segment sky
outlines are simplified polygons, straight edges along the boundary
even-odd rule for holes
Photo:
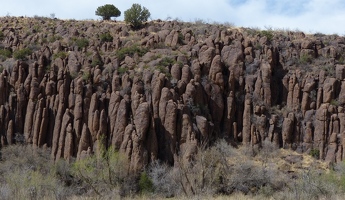
[[[170,19],[176,19],[193,22],[200,20],[210,23],[216,22],[221,23],[231,23],[238,27],[245,27],[265,29],[267,28],[293,30],[299,30],[308,33],[319,33],[345,35],[345,0],[139,0],[135,1],[131,0],[29,0],[0,0],[0,16],[24,16],[31,17],[35,15],[48,17],[53,14],[60,19],[74,19],[78,20],[93,19],[102,19],[95,15],[95,10],[100,6],[107,4],[113,4],[123,13],[116,20],[123,20],[123,15],[124,11],[130,8],[133,3],[138,3],[145,7],[150,11],[152,20],[159,19],[163,20]]]

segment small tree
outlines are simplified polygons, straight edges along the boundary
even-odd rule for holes
[[[125,22],[130,24],[136,29],[141,27],[143,22],[146,22],[150,16],[150,13],[147,8],[143,7],[139,4],[133,4],[131,8],[125,11],[124,16],[124,18]]]
[[[98,16],[102,16],[103,20],[110,20],[112,16],[113,17],[117,17],[121,15],[121,11],[113,5],[111,4],[106,4],[106,5],[98,7],[95,13]]]

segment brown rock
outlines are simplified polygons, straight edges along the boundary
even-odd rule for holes
[[[291,148],[291,145],[293,141],[293,137],[294,121],[294,115],[293,113],[289,113],[288,117],[284,119],[282,127],[283,145],[284,148]]]
[[[81,157],[81,155],[83,151],[87,151],[91,146],[91,136],[88,128],[86,124],[84,123],[83,125],[82,132],[78,148],[77,159],[80,159]]]
[[[205,46],[202,46],[199,52],[199,64],[203,66],[202,69],[202,74],[206,74],[205,75],[209,73],[209,68],[210,70],[211,63],[215,55],[215,48],[204,45]]]
[[[68,126],[71,122],[72,117],[70,113],[69,109],[66,109],[65,114],[64,114],[62,119],[61,128],[59,136],[59,140],[57,152],[55,158],[55,160],[57,160],[63,157],[64,157],[64,152],[66,140],[67,131],[69,130],[71,133],[72,127],[67,128],[69,127]],[[72,141],[67,141],[68,144],[72,143]],[[69,149],[70,147],[66,148]],[[66,153],[69,154],[69,152]]]
[[[251,140],[251,135],[250,131],[251,127],[251,101],[250,99],[246,99],[245,101],[244,108],[243,117],[243,121],[242,138],[243,144],[247,145],[250,144]]]
[[[125,99],[122,99],[119,106],[116,118],[116,120],[114,128],[112,135],[112,143],[113,147],[117,150],[121,147],[121,142],[122,144],[123,140],[125,129],[128,123],[127,118],[128,120],[128,104]]]
[[[323,103],[330,103],[333,98],[334,100],[335,95],[335,91],[334,91],[336,88],[336,79],[334,78],[326,78],[324,82],[323,89]]]

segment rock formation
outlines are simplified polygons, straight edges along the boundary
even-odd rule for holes
[[[37,19],[6,17],[0,19],[0,49],[11,51],[11,57],[0,54],[0,137],[2,146],[23,142],[38,147],[46,146],[51,148],[53,159],[76,157],[80,159],[98,150],[101,145],[123,152],[128,158],[132,170],[138,170],[157,159],[173,164],[179,154],[188,161],[200,145],[208,146],[220,138],[235,143],[255,146],[266,140],[282,148],[289,148],[302,152],[319,151],[320,158],[330,162],[338,162],[344,160],[345,130],[345,64],[345,38],[334,35],[308,35],[298,32],[270,32],[273,37],[267,37],[267,32],[242,28],[235,29],[219,25],[196,25],[171,21],[152,21],[140,30],[130,32],[130,27],[121,23],[90,21],[66,21],[55,19],[45,19],[44,24]],[[35,23],[40,23],[40,32],[27,34],[26,30]],[[108,32],[113,37],[113,41],[101,41],[99,35]],[[25,48],[32,52],[21,57],[14,55]],[[70,31],[70,22],[78,31]],[[83,45],[80,41],[87,39],[88,43]]]

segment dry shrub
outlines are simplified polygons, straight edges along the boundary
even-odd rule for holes
[[[1,149],[0,176],[0,193],[1,199],[61,199],[65,198],[69,193],[59,179],[55,175],[54,163],[50,161],[50,156],[49,151],[42,149],[35,149],[31,146],[21,145],[12,145]]]

